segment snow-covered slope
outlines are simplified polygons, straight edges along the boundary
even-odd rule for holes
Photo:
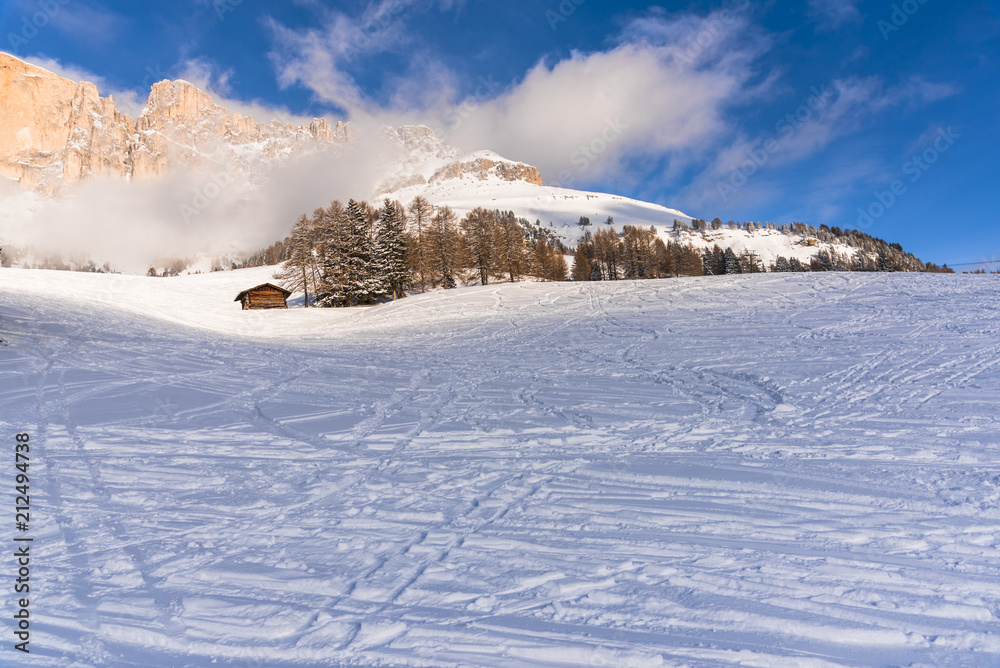
[[[671,228],[675,219],[690,222],[692,218],[677,210],[620,196],[539,185],[521,181],[505,181],[495,178],[480,179],[468,176],[433,184],[409,187],[396,192],[391,195],[406,204],[419,194],[437,206],[449,206],[460,216],[477,207],[513,212],[533,223],[537,220],[546,226],[551,222],[567,239],[574,240],[583,232],[577,225],[581,216],[590,217],[593,226],[603,224],[609,216],[613,217],[617,227],[627,224],[644,226],[655,225],[667,229]]]
[[[753,252],[766,268],[779,256],[798,259],[806,263],[821,250],[833,251],[852,257],[857,251],[845,244],[820,242],[797,234],[783,234],[777,230],[764,227],[751,231],[727,227],[702,233],[689,230],[674,231],[674,221],[691,224],[693,217],[675,209],[616,195],[539,185],[523,181],[506,181],[496,178],[479,179],[472,175],[436,183],[416,185],[398,190],[390,195],[405,204],[418,195],[424,197],[434,205],[451,207],[460,217],[477,207],[513,212],[533,223],[537,221],[550,228],[572,248],[586,232],[609,227],[606,223],[609,217],[613,220],[611,227],[619,232],[626,226],[654,227],[663,239],[691,245],[697,248],[730,247],[738,254],[747,251]],[[590,218],[590,227],[579,227],[580,216]]]
[[[164,279],[0,269],[0,419],[5,434],[30,433],[31,542],[31,656],[4,649],[3,665],[132,667],[341,666],[988,666],[1000,652],[1000,315],[996,277],[886,274],[778,274],[615,283],[509,284],[428,294],[369,309],[240,313],[234,292],[267,279],[267,269]],[[13,615],[13,590],[4,587],[0,607]]]
[[[281,170],[309,157],[327,156],[324,168],[301,165],[296,169],[321,170],[339,162],[332,155],[351,162],[348,171],[361,176],[359,190],[347,196],[374,200],[389,197],[407,204],[420,194],[436,205],[450,205],[460,216],[479,206],[503,210],[552,227],[571,247],[586,231],[577,225],[581,216],[589,217],[594,230],[611,216],[618,231],[625,225],[655,226],[662,236],[702,247],[713,243],[754,252],[767,265],[779,255],[807,261],[823,248],[853,256],[854,249],[836,245],[804,246],[802,237],[720,230],[709,240],[699,235],[688,239],[673,232],[673,221],[691,222],[692,217],[677,210],[616,195],[545,186],[538,169],[485,149],[465,155],[424,126],[383,127],[376,137],[358,137],[352,125],[317,118],[304,126],[258,120],[222,108],[210,95],[186,81],[163,81],[153,85],[145,107],[135,120],[118,112],[113,99],[101,96],[94,84],[73,82],[5,54],[0,54],[0,178],[0,235],[23,259],[33,257],[33,225],[53,194],[99,176],[148,182],[183,175],[203,174],[209,181],[188,183],[182,179],[160,196],[176,208],[186,226],[206,209],[215,214],[203,217],[218,227],[251,209],[266,211],[273,200],[282,198],[265,187],[273,179],[280,192]],[[211,241],[193,239],[180,257],[219,253],[219,248],[232,248],[234,253],[257,251],[242,228]],[[321,198],[307,187],[300,195],[302,210],[292,213],[299,200],[253,224],[271,226],[286,215],[288,226],[314,202],[330,201],[335,195],[323,192]],[[104,239],[116,225],[131,226],[150,218],[136,213],[106,221],[94,215],[92,239]],[[74,247],[39,251],[35,256],[80,255],[101,265],[110,258],[86,256],[92,249]],[[94,210],[116,210],[110,206],[86,206],[88,215],[49,214],[57,219],[90,219]],[[115,256],[113,266],[148,267],[151,257],[131,262]],[[122,192],[108,191],[108,199],[121,198]],[[350,153],[361,142],[365,150]]]

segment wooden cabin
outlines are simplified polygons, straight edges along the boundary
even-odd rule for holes
[[[269,283],[266,283],[239,293],[235,300],[242,303],[243,310],[269,309],[287,309],[287,298],[291,295],[291,291],[282,288]]]

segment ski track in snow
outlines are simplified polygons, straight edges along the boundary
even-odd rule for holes
[[[423,295],[373,309],[242,314],[230,303],[229,285],[252,284],[261,271],[171,280],[2,270],[0,280],[3,432],[32,432],[32,655],[23,660],[4,648],[3,666],[1000,666],[1000,285],[992,277],[836,274],[766,275],[597,284],[506,284]],[[179,291],[160,317],[146,292]],[[2,609],[12,610],[12,592],[4,588]],[[226,300],[207,297],[224,283]]]

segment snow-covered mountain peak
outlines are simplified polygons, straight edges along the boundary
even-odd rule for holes
[[[52,194],[78,181],[95,176],[112,176],[125,179],[157,177],[171,170],[218,171],[220,163],[231,167],[236,174],[243,173],[248,183],[278,163],[305,152],[337,150],[352,139],[349,125],[316,118],[307,127],[278,122],[258,123],[253,117],[231,112],[214,101],[210,95],[187,80],[166,80],[153,84],[145,106],[136,120],[119,112],[112,97],[102,97],[94,83],[74,82],[8,55],[0,53],[0,173],[41,194]]]
[[[140,115],[139,120],[153,118],[153,119],[165,117],[172,118],[185,117],[196,118],[208,115],[228,115],[227,111],[215,103],[209,95],[189,82],[182,80],[164,80],[153,85],[145,107]]]
[[[490,150],[481,150],[464,156],[458,148],[447,145],[431,128],[421,125],[409,125],[398,128],[383,127],[383,134],[400,150],[400,155],[393,155],[392,163],[385,166],[386,175],[376,189],[375,196],[396,194],[410,188],[440,183],[454,179],[472,178],[481,181],[521,181],[541,185],[541,175],[535,167],[507,159]]]
[[[119,112],[112,97],[102,97],[94,84],[73,82],[11,56],[0,54],[0,77],[4,81],[0,101],[0,174],[44,194],[52,194],[78,181],[99,175],[147,179],[176,170],[215,173],[221,164],[251,185],[264,173],[294,156],[320,151],[338,152],[357,137],[349,124],[318,118],[305,126],[262,120],[227,109],[194,84],[184,79],[159,81],[152,86],[145,106],[136,119]],[[464,178],[515,180],[542,184],[537,169],[484,150],[465,156],[425,125],[405,125],[398,128],[384,127],[382,133],[390,149],[377,177],[375,195],[390,194],[407,187]]]
[[[328,156],[340,167],[358,174],[349,192],[297,192],[293,200],[261,224],[272,225],[276,235],[281,220],[289,226],[297,214],[311,207],[308,198],[354,197],[360,199],[390,197],[408,205],[418,194],[436,206],[449,206],[460,216],[477,207],[507,211],[549,227],[570,246],[596,228],[621,230],[625,225],[654,227],[659,235],[700,248],[718,245],[755,254],[764,263],[783,257],[806,261],[823,251],[849,256],[857,251],[837,238],[809,240],[804,233],[780,233],[775,226],[728,226],[707,231],[702,224],[691,230],[692,217],[670,207],[599,192],[586,192],[544,185],[539,170],[485,148],[467,154],[424,125],[405,125],[358,137],[350,124],[317,118],[306,125],[262,120],[230,110],[188,80],[163,80],[152,86],[146,104],[136,119],[120,112],[112,98],[103,96],[93,83],[72,81],[0,52],[0,184],[17,195],[5,199],[0,216],[3,231],[30,229],[40,204],[34,201],[15,205],[14,198],[43,200],[91,177],[145,180],[186,172],[211,178],[224,171],[235,211],[255,198],[275,200],[275,193],[262,188],[299,157],[317,158],[317,189],[334,180],[326,169]],[[249,242],[242,233],[229,244],[246,252]],[[213,219],[224,224],[234,216],[228,209]],[[187,191],[179,196],[197,203],[200,192]],[[129,216],[124,224],[130,226],[142,217]]]
[[[398,128],[384,126],[382,130],[386,137],[406,150],[415,159],[428,159],[435,158],[445,160],[452,160],[459,156],[459,150],[446,144],[431,128],[423,125],[405,125]]]

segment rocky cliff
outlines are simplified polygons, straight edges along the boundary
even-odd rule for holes
[[[509,161],[484,157],[478,157],[472,160],[464,162],[456,162],[445,166],[435,172],[428,182],[435,184],[449,179],[469,177],[485,180],[492,176],[504,181],[523,181],[537,185],[543,185],[540,173],[535,167],[521,163],[513,163]]]
[[[50,184],[74,181],[89,175],[107,175],[126,177],[131,176],[136,126],[134,119],[118,112],[112,97],[102,98],[93,84],[71,82],[0,52],[0,173],[29,187],[40,187],[51,190]]]
[[[136,120],[119,112],[112,97],[101,97],[93,83],[75,83],[0,52],[0,174],[47,194],[86,177],[108,175],[127,179],[155,177],[173,168],[218,169],[220,165],[231,171],[253,172],[257,167],[308,150],[336,147],[351,140],[350,126],[316,118],[308,127],[274,122],[265,125],[215,104],[209,95],[186,81],[164,81],[154,85],[144,109]]]
[[[266,124],[219,106],[210,95],[186,81],[162,81],[153,86],[144,109],[136,119],[119,112],[112,97],[102,97],[94,84],[73,82],[0,52],[0,174],[42,194],[52,194],[80,180],[100,175],[128,179],[151,179],[176,168],[211,173],[223,170],[250,183],[272,166],[306,151],[337,151],[355,139],[352,125],[318,118],[303,126],[274,121]],[[376,195],[390,194],[405,187],[467,177],[483,179],[493,175],[507,181],[518,180],[541,185],[541,178],[536,168],[506,160],[488,151],[464,158],[425,125],[383,129],[384,139],[395,147],[381,172]]]
[[[135,161],[135,175],[140,177],[160,174],[173,166],[180,166],[207,169],[223,166],[231,170],[253,173],[255,164],[279,161],[304,151],[335,147],[350,141],[352,134],[350,126],[339,121],[335,127],[326,119],[315,119],[306,127],[274,121],[268,124],[258,124],[253,117],[230,112],[213,101],[209,95],[186,81],[164,81],[154,85],[146,106],[137,120],[138,144]]]
[[[397,129],[384,128],[385,137],[401,148],[402,154],[393,170],[388,171],[385,178],[376,190],[376,195],[388,194],[415,186],[438,184],[451,179],[472,178],[485,181],[493,176],[504,181],[522,181],[542,186],[542,177],[535,167],[521,163],[511,161],[489,151],[483,151],[469,156],[461,157],[457,149],[446,144],[427,126],[404,126]]]

